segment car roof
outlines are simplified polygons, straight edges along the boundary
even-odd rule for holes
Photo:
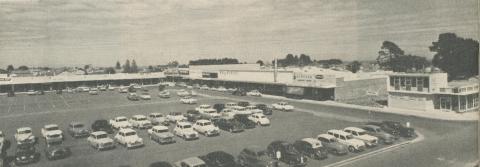
[[[317,138],[320,137],[328,139],[336,138],[334,136],[327,134],[321,134],[317,136]]]
[[[139,118],[143,118],[147,116],[143,115],[133,115],[132,117]]]
[[[118,131],[120,132],[126,133],[131,132],[137,132],[135,130],[128,128],[123,128]]]
[[[194,165],[193,166],[205,164],[205,162],[201,159],[197,157],[191,157],[189,158],[183,159],[182,162],[184,162],[190,165]]]
[[[29,127],[20,127],[22,128],[18,128],[17,131],[31,130],[33,129]]]
[[[54,127],[58,127],[58,125],[56,124],[50,124],[43,126],[46,128]]]
[[[317,144],[321,142],[317,139],[311,138],[305,138],[301,140],[309,143],[312,144]]]
[[[348,133],[340,130],[332,129],[333,130],[328,130],[328,132],[336,133],[340,135],[351,135]]]
[[[198,120],[195,122],[202,123],[210,122],[212,121],[201,119],[203,120]]]
[[[210,107],[210,105],[206,104],[201,104],[200,107]]]
[[[381,127],[374,125],[362,125],[362,127],[368,127],[376,129],[379,129]]]
[[[233,102],[229,102],[225,104],[232,104],[237,105],[237,103]]]
[[[152,129],[161,130],[168,130],[168,127],[159,125],[157,126],[152,127]]]
[[[244,109],[246,107],[238,106],[233,106],[234,109]]]
[[[366,130],[356,127],[348,127],[343,130],[349,130],[359,132],[363,132]]]
[[[91,134],[96,136],[104,134],[108,134],[104,131],[94,131],[96,132],[92,132]]]
[[[148,115],[162,115],[164,114],[153,112],[155,113],[151,113]]]
[[[191,125],[191,123],[187,122],[178,122],[177,124],[181,126],[187,125]]]

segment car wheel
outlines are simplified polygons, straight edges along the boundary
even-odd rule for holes
[[[353,146],[349,146],[348,149],[350,152],[355,152],[355,148]]]

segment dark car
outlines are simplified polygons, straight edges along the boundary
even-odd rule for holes
[[[64,159],[68,157],[72,154],[70,148],[64,146],[58,145],[53,145],[55,146],[46,147],[45,150],[45,154],[47,159],[49,160],[53,160]]]
[[[104,131],[110,134],[112,134],[114,132],[112,127],[107,120],[102,119],[100,120],[96,120],[91,126],[92,131]]]
[[[270,157],[275,158],[279,158],[279,160],[293,166],[306,166],[307,158],[301,153],[297,150],[295,148],[293,145],[285,141],[274,141],[268,145],[267,149],[267,153]]]
[[[174,166],[169,163],[164,161],[159,161],[161,162],[155,162],[150,164],[149,167],[172,167]]]
[[[219,118],[221,119],[216,120],[214,123],[216,126],[223,130],[228,131],[233,133],[245,131],[244,130],[243,124],[240,121],[233,119]]]
[[[266,104],[258,104],[254,105],[259,109],[262,110],[264,115],[272,115],[273,113],[273,112],[272,108],[268,107]]]
[[[256,124],[255,122],[249,119],[248,120],[248,115],[244,115],[238,114],[234,116],[234,118],[235,120],[240,122],[243,126],[246,129],[250,129],[255,128]]]
[[[34,163],[38,162],[40,159],[40,153],[36,152],[36,149],[34,145],[32,144],[22,144],[17,146],[17,149],[15,153],[15,159],[14,161],[16,165],[22,165]]]
[[[191,122],[195,122],[197,120],[201,119],[202,116],[201,115],[199,111],[193,110],[187,110],[187,111],[184,115],[187,119],[187,121]]]
[[[406,127],[401,124],[401,123],[393,121],[384,121],[380,122],[368,122],[367,125],[374,125],[380,127],[384,131],[395,136],[397,139],[399,136],[404,137],[411,137],[415,136],[415,133],[413,128]]]
[[[242,107],[246,107],[250,105],[250,103],[246,101],[241,101],[237,103],[237,105]]]
[[[241,151],[237,158],[238,162],[239,165],[243,167],[278,167],[279,162],[278,161],[273,159],[268,156],[267,155],[265,150],[259,147],[255,146],[249,146]]]
[[[232,92],[232,95],[241,96],[246,96],[246,91],[242,90],[236,90]]]
[[[225,108],[225,104],[221,103],[216,103],[218,104],[214,104],[213,107],[213,108],[217,110],[217,112],[220,112]]]
[[[305,139],[295,141],[293,145],[297,151],[298,150],[301,153],[308,156],[308,157],[319,160],[328,158],[328,152],[326,148],[322,146],[321,142],[319,140],[312,138],[303,138]]]
[[[223,151],[217,151],[209,153],[207,155],[198,157],[201,159],[206,163],[208,167],[235,167],[236,165],[235,158],[231,155]]]
[[[90,132],[90,130],[86,127],[84,123],[80,122],[71,122],[68,126],[67,132],[73,137],[75,138],[80,137],[85,137],[89,136]]]

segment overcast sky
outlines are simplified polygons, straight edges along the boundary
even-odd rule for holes
[[[303,53],[310,55],[314,59],[339,58],[345,60],[374,60],[383,40],[389,40],[395,42],[408,53],[432,58],[427,46],[437,39],[440,33],[453,32],[462,37],[478,39],[479,25],[478,0],[295,0],[161,0],[0,0],[0,68],[4,68],[9,64],[13,64],[17,67],[23,64],[34,66],[58,66],[92,64],[96,66],[113,66],[117,60],[135,59],[139,65],[148,65],[161,64],[174,60],[184,63],[191,59],[229,57],[237,58],[242,61],[253,62],[259,59],[269,61],[276,57],[283,57],[288,53],[298,54]]]

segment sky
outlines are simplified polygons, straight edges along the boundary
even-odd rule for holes
[[[252,63],[261,60],[270,62],[273,58],[282,58],[289,53],[310,55],[312,59],[321,59],[338,58],[346,61],[375,59],[383,41],[388,40],[397,44],[407,53],[423,56],[431,59],[434,54],[427,49],[440,33],[451,32],[465,38],[479,39],[479,0],[100,0],[0,0],[0,68],[6,68],[7,64],[35,66],[82,66],[89,63],[95,66],[114,66],[117,60],[123,63],[127,59],[135,59],[139,66],[163,64],[175,60],[185,64],[191,59],[229,57]]]

